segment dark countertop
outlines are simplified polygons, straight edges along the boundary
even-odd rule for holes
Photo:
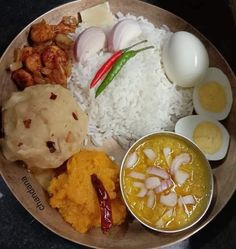
[[[236,41],[236,27],[234,23],[231,9],[227,0],[208,1],[200,0],[160,0],[152,1],[150,0],[145,2],[153,3],[178,15],[193,25],[214,44],[227,60],[234,72],[236,72],[236,51],[235,47]],[[45,228],[32,217],[17,201],[10,192],[1,178],[0,179],[0,248],[5,249],[26,249],[24,248],[33,249],[62,249],[85,248],[63,239],[62,239]],[[70,1],[62,0],[52,0],[48,1],[44,0],[39,1],[25,0],[12,0],[6,1],[0,0],[0,56],[2,54],[12,39],[29,23],[40,15],[54,7]],[[222,211],[212,222],[199,232],[183,243],[170,248],[212,249],[210,248],[225,249],[232,249],[236,248],[236,214],[235,210],[236,198],[236,193]]]

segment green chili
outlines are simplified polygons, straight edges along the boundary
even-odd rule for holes
[[[133,50],[127,51],[120,56],[111,69],[108,73],[105,78],[99,86],[96,91],[95,97],[96,97],[101,94],[101,93],[110,83],[120,71],[125,64],[126,64],[128,60],[134,57],[138,53],[145,50],[150,49],[155,47],[153,46],[149,46],[138,50]]]

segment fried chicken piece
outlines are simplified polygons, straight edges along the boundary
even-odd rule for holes
[[[22,68],[17,70],[12,73],[12,78],[20,89],[24,89],[26,87],[34,85],[34,81],[33,78],[31,74]]]
[[[54,38],[55,34],[53,30],[53,27],[45,22],[45,20],[42,20],[42,21],[33,25],[32,26],[30,32],[30,37],[32,41],[37,43],[44,42],[51,40]]]
[[[33,54],[34,52],[34,48],[30,46],[26,46],[22,48],[21,59],[22,62],[25,62],[27,57]]]
[[[25,61],[25,65],[28,70],[32,72],[37,71],[39,71],[41,68],[42,67],[40,55],[38,53],[34,53],[32,54],[27,57]]]
[[[44,51],[41,56],[42,60],[42,61],[45,66],[46,67],[50,69],[58,68],[58,64],[65,66],[66,65],[68,61],[68,57],[66,53],[61,49],[57,46],[51,45],[53,46],[48,46]]]

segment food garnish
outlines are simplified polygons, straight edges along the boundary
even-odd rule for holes
[[[51,141],[47,141],[46,144],[50,152],[50,153],[54,153],[56,150],[55,146],[55,142]]]
[[[51,93],[50,99],[55,100],[57,97],[57,95],[52,92]]]
[[[78,120],[78,117],[75,112],[72,112],[72,115],[75,120]]]
[[[147,40],[146,40],[136,43],[135,44],[124,49],[118,51],[113,54],[101,67],[97,72],[90,84],[90,88],[94,87],[97,83],[112,67],[117,60],[121,55],[135,46],[139,45],[143,43],[147,42]]]
[[[27,119],[23,121],[25,128],[30,128],[31,123],[31,119]]]
[[[94,54],[95,54],[105,48],[106,42],[106,36],[104,32],[101,28],[95,27],[90,27],[83,31],[78,37],[75,42],[74,52],[76,60],[84,62],[88,57]]]
[[[126,20],[119,21],[113,28],[110,32],[108,38],[108,50],[111,51],[118,51],[128,46],[128,44],[138,37],[142,32],[142,31],[137,21],[130,19],[124,19]]]
[[[96,192],[98,199],[100,208],[101,216],[101,228],[104,233],[109,231],[112,226],[112,213],[110,199],[109,195],[103,185],[99,178],[95,175],[97,174],[93,174],[92,176],[91,174],[91,181]]]
[[[96,91],[95,97],[99,96],[104,90],[111,82],[120,71],[125,64],[132,58],[138,54],[138,53],[143,51],[146,50],[154,48],[154,46],[149,46],[144,48],[136,50],[130,50],[123,53],[116,61],[109,72],[108,73],[105,78],[99,86]]]

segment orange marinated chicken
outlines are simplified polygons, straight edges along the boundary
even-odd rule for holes
[[[42,65],[41,61],[40,54],[36,53],[34,53],[30,55],[25,59],[25,65],[28,70],[32,72],[37,71],[39,71],[41,69]]]
[[[34,53],[34,48],[29,46],[26,46],[22,48],[21,53],[21,58],[22,62],[25,62],[26,58]]]
[[[66,53],[61,49],[57,46],[53,45],[54,46],[48,46],[44,51],[42,54],[42,61],[45,67],[52,69],[57,68],[59,63],[61,65],[66,65],[68,61],[68,57]]]
[[[74,32],[77,25],[78,24],[76,18],[68,16],[69,17],[64,17],[60,23],[56,25],[49,25],[44,20],[31,26],[29,37],[32,43],[32,46],[25,46],[21,49],[17,49],[17,55],[14,62],[10,67],[11,71],[13,71],[12,78],[20,89],[24,89],[26,87],[37,84],[45,84],[49,83],[54,84],[58,84],[66,86],[68,78],[71,72],[71,49],[73,45],[73,41],[66,35],[69,33]]]
[[[12,79],[16,82],[17,86],[21,89],[25,89],[23,88],[34,85],[34,82],[33,77],[30,73],[25,70],[21,68],[17,70],[12,73]]]
[[[30,37],[33,42],[39,43],[48,41],[53,39],[55,35],[55,31],[54,33],[52,26],[46,23],[45,20],[42,20],[42,21],[33,25],[32,26],[30,32]]]

